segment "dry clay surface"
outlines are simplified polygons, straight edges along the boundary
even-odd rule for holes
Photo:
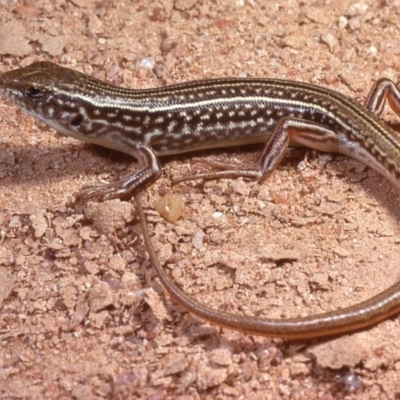
[[[83,185],[114,181],[138,167],[130,157],[61,137],[1,99],[0,108],[0,397],[6,399],[76,398],[213,399],[393,399],[400,396],[400,371],[399,316],[369,329],[325,341],[295,342],[246,335],[206,323],[186,312],[166,294],[148,260],[133,202],[112,201],[75,206],[75,195]],[[163,159],[164,175],[142,195],[155,247],[170,276],[190,295],[211,307],[235,313],[277,318],[311,315],[363,301],[400,279],[399,192],[386,180],[362,164],[346,157],[301,149],[291,149],[273,176],[261,183],[239,179],[185,182],[172,187],[171,179],[205,169],[201,163],[192,163],[192,154]],[[41,60],[49,60],[124,87],[145,88],[197,79],[233,76],[282,78],[314,83],[343,93],[362,103],[374,81],[382,76],[398,81],[400,69],[400,4],[399,0],[371,1],[326,0],[313,2],[244,0],[192,1],[25,1],[0,0],[0,73]],[[252,165],[263,145],[203,152],[197,156],[225,162]],[[185,202],[182,217],[175,223],[166,222],[154,209],[155,201],[172,192]],[[398,121],[390,111],[382,116],[395,127]]]

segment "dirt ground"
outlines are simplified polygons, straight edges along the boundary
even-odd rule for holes
[[[74,197],[82,186],[117,179],[138,166],[131,158],[60,136],[0,99],[0,393],[2,399],[68,399],[127,398],[162,399],[394,399],[400,397],[400,320],[398,316],[361,332],[323,341],[296,342],[245,335],[205,323],[185,311],[166,294],[150,265],[136,219],[134,203],[116,200],[74,207]],[[241,179],[187,182],[172,186],[171,180],[196,169],[191,154],[164,159],[164,175],[142,195],[158,254],[173,278],[187,293],[211,307],[263,317],[281,318],[318,313],[354,304],[376,294],[399,279],[400,210],[399,194],[387,180],[351,158],[301,149],[292,149],[276,172],[266,182],[258,183]],[[397,81],[400,69],[400,0],[366,1],[331,0],[308,2],[295,1],[228,0],[98,1],[0,0],[0,73],[39,60],[49,60],[125,87],[144,88],[197,79],[220,77],[274,77],[310,82],[339,91],[363,103],[374,81],[383,75]],[[154,209],[155,200],[173,192],[186,203],[181,219],[174,224],[165,221]],[[263,146],[206,151],[201,156],[228,162],[253,163]],[[383,117],[396,126],[396,119],[389,110]]]

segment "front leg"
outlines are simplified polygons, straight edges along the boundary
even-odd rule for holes
[[[203,173],[195,175],[180,177],[174,180],[174,183],[190,180],[205,179],[234,178],[241,177],[258,180],[265,179],[270,175],[279,164],[286,152],[289,144],[294,144],[309,147],[317,150],[329,152],[339,152],[338,134],[333,131],[320,124],[301,119],[287,117],[280,120],[275,127],[262,152],[254,168],[248,169],[237,166],[229,165],[218,162],[210,162],[206,160],[202,160],[204,163],[221,170],[208,173]]]
[[[138,161],[141,168],[134,174],[118,181],[114,183],[103,185],[97,185],[84,187],[78,194],[77,199],[78,202],[84,202],[91,200],[103,201],[117,198],[122,199],[130,199],[133,195],[138,193],[146,188],[157,180],[160,176],[162,172],[161,165],[157,157],[151,148],[138,144],[131,153]]]

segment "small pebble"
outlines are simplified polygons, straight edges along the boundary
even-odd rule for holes
[[[177,221],[181,217],[184,207],[184,203],[181,197],[175,194],[168,194],[156,201],[155,208],[160,215],[166,220],[173,223]]]

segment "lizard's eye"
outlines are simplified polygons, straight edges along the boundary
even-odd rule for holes
[[[42,90],[35,86],[30,86],[25,90],[24,94],[28,99],[37,100],[38,100],[44,97],[44,93]]]

